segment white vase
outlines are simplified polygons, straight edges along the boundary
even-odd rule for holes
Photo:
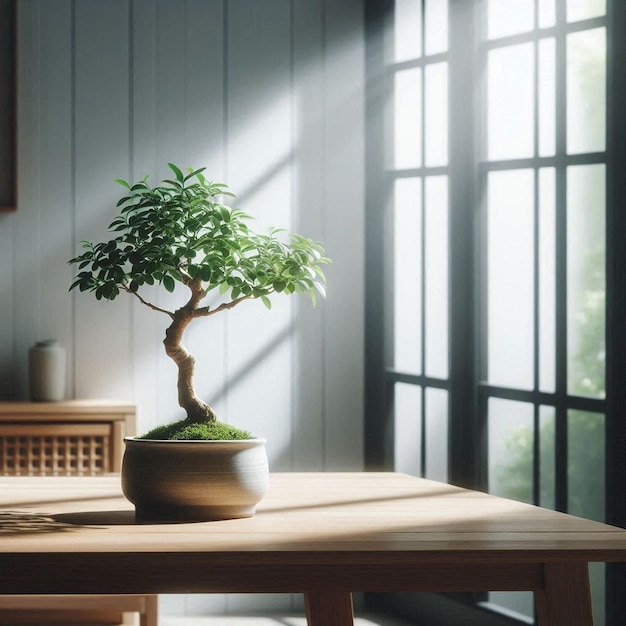
[[[29,351],[29,385],[31,401],[61,401],[65,399],[66,374],[66,353],[63,347],[55,340],[44,340],[36,343]]]

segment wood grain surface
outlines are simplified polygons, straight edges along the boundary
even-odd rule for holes
[[[135,524],[131,505],[121,495],[118,476],[94,477],[0,478],[0,593],[56,593],[253,592],[451,590],[544,589],[545,565],[626,560],[626,531],[603,524],[448,485],[393,473],[288,473],[270,475],[270,490],[253,519],[177,524]]]

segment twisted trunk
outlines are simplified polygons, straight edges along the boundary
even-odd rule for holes
[[[189,302],[183,307],[175,311],[172,317],[173,321],[166,331],[166,336],[163,342],[166,353],[176,364],[178,368],[178,403],[186,412],[188,420],[192,422],[216,421],[216,415],[213,409],[196,395],[193,382],[195,365],[195,359],[185,348],[182,344],[182,339],[186,328],[197,315],[196,310],[197,305],[203,295],[199,282],[189,285],[193,295]]]

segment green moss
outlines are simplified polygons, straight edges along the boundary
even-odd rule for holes
[[[183,420],[160,426],[139,437],[139,439],[162,440],[232,440],[251,439],[255,437],[248,432],[218,421],[213,422],[193,423],[183,419]]]

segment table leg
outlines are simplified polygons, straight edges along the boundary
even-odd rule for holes
[[[546,563],[544,567],[544,589],[535,593],[538,626],[593,626],[593,621],[588,569],[588,563]]]
[[[350,593],[342,592],[329,592],[325,593],[305,593],[305,604],[308,626],[354,626],[353,615],[352,597]]]

